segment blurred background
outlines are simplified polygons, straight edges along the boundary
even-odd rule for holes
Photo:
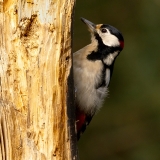
[[[160,0],[129,0],[131,1],[123,0],[86,0],[88,1],[77,0],[76,4],[74,22],[74,52],[90,43],[90,35],[85,25],[80,21],[80,17],[83,17],[95,23],[100,23],[111,24],[120,30],[123,34],[125,41],[125,45],[124,49],[119,56],[116,61],[113,74],[109,88],[110,92],[103,107],[93,119],[78,143],[80,160],[160,160]]]

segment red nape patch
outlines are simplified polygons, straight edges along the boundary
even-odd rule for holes
[[[124,46],[124,41],[120,41],[120,46],[123,50]]]
[[[84,124],[86,119],[86,115],[82,112],[77,112],[76,115],[76,121],[77,129],[77,133],[79,133],[81,131],[82,127]]]

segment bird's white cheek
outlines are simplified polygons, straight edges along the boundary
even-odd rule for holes
[[[103,43],[108,46],[119,46],[119,42],[118,38],[113,35],[109,34],[105,33],[107,34],[101,35],[101,36]]]

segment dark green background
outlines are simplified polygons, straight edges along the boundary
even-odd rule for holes
[[[83,17],[95,23],[100,23],[111,24],[120,30],[123,34],[125,41],[125,47],[117,59],[109,88],[110,91],[103,108],[99,112],[93,119],[86,131],[82,136],[78,143],[80,159],[83,160],[160,160],[160,1],[158,0],[120,0],[77,0],[76,4],[74,22],[74,38],[73,42],[74,48],[73,50],[76,51],[90,43],[90,35],[85,25],[80,21],[80,17]]]

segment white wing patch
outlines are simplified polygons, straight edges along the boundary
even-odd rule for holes
[[[104,63],[107,65],[111,65],[116,57],[117,57],[118,53],[119,52],[113,52],[115,53],[111,53],[104,59]]]
[[[106,78],[105,76],[106,83],[107,88],[108,87],[110,80],[110,69],[106,69]]]

